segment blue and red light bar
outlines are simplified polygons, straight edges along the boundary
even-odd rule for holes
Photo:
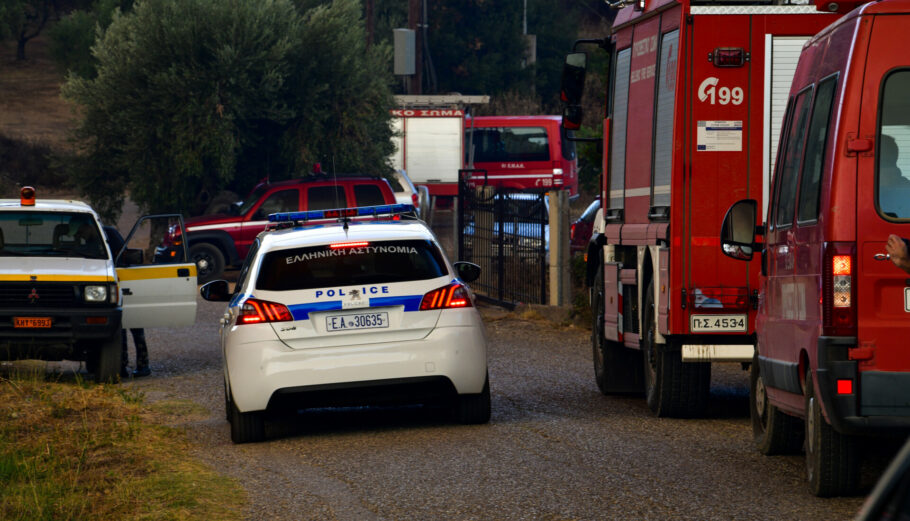
[[[391,205],[385,205],[349,208],[295,212],[274,213],[269,215],[269,221],[273,223],[349,218],[374,216],[375,217],[386,216],[393,217],[404,215],[416,215],[416,210],[414,206],[409,204],[395,204]]]

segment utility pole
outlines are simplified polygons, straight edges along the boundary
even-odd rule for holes
[[[415,49],[415,74],[409,80],[409,85],[408,90],[409,94],[422,94],[422,81],[423,59],[422,47],[423,45],[423,37],[419,28],[421,21],[421,0],[409,0],[408,7],[408,28],[415,31],[416,42]]]

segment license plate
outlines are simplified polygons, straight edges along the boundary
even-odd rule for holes
[[[51,328],[51,317],[14,317],[14,328]]]
[[[747,332],[747,315],[692,315],[690,318],[690,332]]]
[[[379,312],[377,313],[365,313],[338,315],[334,315],[326,317],[326,329],[330,332],[345,331],[362,329],[385,328],[389,328],[389,320],[387,312]]]

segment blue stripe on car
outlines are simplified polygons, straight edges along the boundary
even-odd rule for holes
[[[313,302],[287,306],[295,320],[305,320],[309,319],[309,314],[313,312],[342,310],[342,300],[333,300],[335,301]],[[415,295],[411,296],[383,297],[369,298],[370,307],[378,307],[403,306],[405,312],[414,311],[418,311],[423,297],[422,295]],[[345,311],[355,312],[359,309],[369,309],[367,308],[354,308]]]

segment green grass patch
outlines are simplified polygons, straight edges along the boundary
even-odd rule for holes
[[[0,520],[49,520],[68,519],[91,520],[129,519],[153,520],[240,519],[245,495],[236,482],[218,474],[189,456],[189,444],[179,430],[161,425],[163,417],[171,412],[171,408],[153,408],[144,404],[142,394],[116,386],[85,386],[80,383],[47,382],[40,378],[13,375],[8,378],[0,376]],[[182,413],[193,409],[185,405],[172,408]]]

